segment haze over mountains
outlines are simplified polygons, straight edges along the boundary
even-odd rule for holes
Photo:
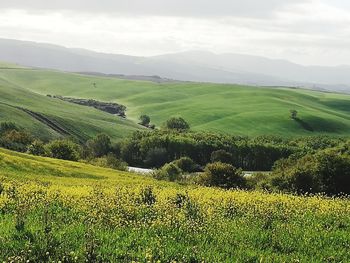
[[[304,87],[344,92],[350,92],[350,66],[325,67],[321,66],[303,66],[284,60],[278,60],[255,56],[236,54],[218,54],[202,51],[192,51],[148,57],[141,57],[100,53],[82,49],[72,49],[55,45],[16,40],[0,39],[0,60],[33,67],[47,68],[75,72],[88,72],[108,74],[120,74],[136,76],[159,76],[163,78],[184,81],[190,81],[224,83],[231,83],[268,86],[289,86]]]

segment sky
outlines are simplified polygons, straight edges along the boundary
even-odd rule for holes
[[[350,1],[345,0],[189,0],[31,0],[0,0],[0,38],[6,38],[51,43],[71,47],[78,47],[106,53],[111,53],[142,56],[149,56],[193,50],[203,50],[218,53],[240,53],[289,60],[302,65],[350,65]]]

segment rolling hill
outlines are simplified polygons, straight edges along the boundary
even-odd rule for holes
[[[31,91],[4,78],[0,77],[0,121],[11,121],[30,131],[35,135],[44,140],[66,136],[73,137],[83,142],[101,132],[109,134],[116,140],[125,136],[140,127],[132,122],[110,114],[91,108],[65,102],[47,97]],[[4,64],[2,64],[0,69],[1,75],[5,72],[22,70],[30,74],[33,70],[26,68],[17,68],[12,65],[7,64],[7,69],[4,69]]]
[[[17,109],[9,108],[5,103],[15,106],[25,107],[33,111],[45,114],[51,117],[56,116],[68,129],[72,128],[77,134],[91,135],[101,130],[119,138],[138,127],[130,121],[137,122],[139,114],[147,114],[151,117],[151,121],[158,126],[162,125],[170,116],[181,116],[188,120],[194,130],[204,130],[245,135],[277,134],[286,136],[299,135],[312,135],[321,134],[350,135],[350,95],[330,93],[290,88],[267,88],[237,85],[184,82],[172,82],[158,83],[143,81],[134,81],[109,77],[85,75],[46,70],[19,68],[13,69],[0,69],[1,91],[0,101],[3,109],[2,119],[13,119],[11,111],[15,111],[19,120],[29,126],[27,115]],[[46,97],[47,94],[92,99],[103,101],[120,103],[127,106],[127,116],[129,120],[123,120],[93,109],[66,103],[56,99]],[[292,108],[298,111],[299,121],[291,120],[289,112]],[[40,126],[36,125],[36,131],[40,131]]]

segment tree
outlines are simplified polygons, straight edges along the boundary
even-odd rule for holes
[[[76,161],[79,159],[80,155],[80,146],[68,140],[55,140],[46,145],[46,147],[47,151],[50,157],[54,158],[67,160]]]
[[[173,117],[168,120],[167,120],[166,124],[166,128],[170,130],[175,130],[180,132],[184,132],[189,130],[190,129],[190,125],[181,117]]]
[[[233,157],[231,153],[227,152],[224,150],[220,150],[212,152],[211,157],[211,162],[216,162],[229,163],[227,164],[232,163]]]
[[[241,170],[237,169],[233,166],[232,165],[219,162],[214,162],[216,163],[211,163],[206,165],[205,170],[205,184],[209,185],[210,186],[217,186],[222,188],[226,188],[226,189],[238,187],[240,188],[245,186],[245,178],[244,178]]]
[[[155,148],[153,148],[149,149],[146,155],[145,160],[145,164],[149,166],[150,167],[159,167],[165,164],[168,160],[168,156],[167,151],[165,148],[157,147]]]
[[[284,160],[277,161],[271,180],[271,184],[279,190],[286,190],[290,192],[307,193],[324,193],[329,195],[344,194],[350,194],[350,158],[347,154],[343,155],[333,152],[322,151],[315,154],[309,154],[299,159],[295,160],[291,158]]]
[[[111,140],[109,136],[105,134],[98,134],[95,138],[88,141],[87,144],[87,148],[89,149],[89,153],[94,157],[101,157],[108,154],[111,150],[112,148],[111,144]]]
[[[297,117],[298,112],[297,111],[293,109],[294,110],[290,110],[290,116],[292,119],[296,119]]]
[[[139,118],[141,126],[142,125],[148,127],[148,126],[150,123],[150,117],[147,115],[141,115]]]

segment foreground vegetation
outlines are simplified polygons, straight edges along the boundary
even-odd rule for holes
[[[321,196],[303,197],[281,194],[272,194],[234,190],[229,191],[195,186],[186,186],[154,180],[147,177],[105,169],[83,164],[33,156],[0,149],[1,184],[0,207],[0,260],[18,262],[60,261],[65,262],[193,262],[348,262],[350,258],[350,201],[345,198],[326,198]]]

